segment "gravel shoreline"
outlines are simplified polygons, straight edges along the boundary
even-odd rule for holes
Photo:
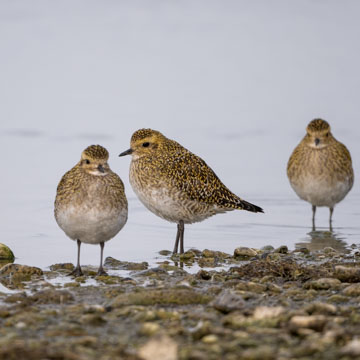
[[[290,252],[285,246],[275,249],[269,246],[262,249],[236,248],[233,255],[216,251],[191,249],[181,257],[172,257],[168,251],[161,251],[162,258],[157,268],[150,268],[146,262],[138,263],[123,262],[109,257],[105,262],[106,270],[128,270],[129,276],[96,276],[96,268],[83,267],[84,276],[79,278],[67,278],[73,264],[53,264],[48,272],[32,267],[10,263],[0,265],[0,283],[12,291],[0,294],[0,360],[44,359],[59,360],[162,359],[166,360],[251,359],[352,359],[360,357],[360,259],[358,246],[353,245],[347,254],[329,247],[312,252],[305,248]],[[202,269],[195,274],[188,273],[187,269],[195,264]],[[62,285],[55,285],[58,279],[64,280]]]

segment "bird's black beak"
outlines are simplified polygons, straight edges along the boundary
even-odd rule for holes
[[[133,149],[129,148],[131,149],[129,149],[123,152],[119,155],[119,157],[123,156],[130,155],[133,153]]]
[[[320,142],[320,139],[318,138],[315,139],[315,143],[316,147]]]
[[[102,165],[98,165],[97,169],[102,173],[106,172],[105,171],[105,170]]]

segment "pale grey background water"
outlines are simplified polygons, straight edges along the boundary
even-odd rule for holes
[[[315,117],[323,117],[329,121],[337,138],[346,144],[352,154],[355,172],[360,168],[359,140],[360,30],[360,2],[356,0],[339,1],[335,0],[163,1],[102,1],[80,0],[75,1],[3,0],[0,4],[0,136],[1,164],[0,241],[9,245],[14,251],[20,263],[45,267],[57,262],[76,261],[76,244],[65,237],[53,218],[53,203],[57,184],[63,174],[77,162],[83,149],[90,144],[100,143],[111,152],[110,165],[123,179],[130,205],[128,223],[118,236],[106,245],[105,255],[125,260],[154,262],[159,249],[172,249],[177,227],[150,214],[135,197],[128,182],[129,158],[117,158],[118,154],[128,148],[131,134],[140,127],[150,127],[161,131],[205,159],[229,188],[247,200],[264,207],[265,215],[234,211],[185,228],[185,247],[209,248],[231,252],[237,246],[287,245],[291,248],[310,240],[311,206],[298,199],[288,184],[286,166],[289,155],[304,134],[307,123]],[[334,233],[329,244],[336,247],[359,242],[359,185],[356,177],[354,188],[334,212]],[[82,264],[98,264],[99,250],[97,246],[85,245],[82,249]],[[317,213],[317,223],[324,231],[328,223],[328,209],[322,208]],[[323,243],[324,233],[320,233],[313,243],[315,247]]]

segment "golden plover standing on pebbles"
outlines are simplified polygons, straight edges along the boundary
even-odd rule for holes
[[[130,182],[134,191],[145,206],[156,215],[168,221],[177,223],[178,228],[173,253],[177,254],[180,240],[180,253],[184,253],[184,224],[199,222],[213,215],[236,209],[246,210],[253,212],[264,212],[261,208],[241,199],[230,191],[219,179],[210,167],[199,157],[192,153],[176,142],[167,138],[159,132],[151,129],[140,129],[132,135],[130,149],[120,154],[119,156],[132,155],[132,159],[130,167]]]
[[[103,268],[103,255],[104,243],[114,237],[123,227],[127,220],[128,210],[128,206],[123,183],[118,175],[112,172],[107,162],[109,157],[108,151],[100,145],[91,145],[85,149],[82,153],[80,161],[69,171],[63,176],[58,186],[55,203],[55,217],[58,224],[68,237],[77,241],[78,248],[77,265],[75,269],[70,275],[81,276],[82,274],[80,263],[80,247],[82,242],[92,244],[100,244],[101,249],[100,264],[98,271],[98,275],[107,275]]]
[[[293,152],[289,160],[287,168],[287,173],[291,186],[300,198],[312,204],[313,217],[312,218],[313,230],[315,230],[315,214],[317,206],[324,206],[329,207],[330,211],[329,224],[332,231],[332,216],[335,204],[339,203],[347,194],[353,186],[354,176],[350,154],[346,147],[334,138],[329,125],[325,120],[319,119],[314,119],[307,126],[307,133],[300,143]]]

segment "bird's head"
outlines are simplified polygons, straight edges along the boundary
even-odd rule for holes
[[[121,153],[119,156],[132,155],[134,160],[135,159],[145,156],[150,156],[160,150],[166,143],[168,139],[158,131],[150,129],[139,129],[132,135],[129,149]]]
[[[97,176],[104,176],[108,174],[110,170],[110,168],[107,162],[109,157],[108,151],[103,147],[99,145],[91,145],[86,148],[82,153],[80,162],[80,166],[86,173]]]
[[[320,149],[324,148],[332,143],[334,139],[331,133],[331,129],[329,123],[322,119],[318,118],[311,121],[308,125],[306,129],[307,133],[305,137],[305,141],[307,145],[311,148]]]

